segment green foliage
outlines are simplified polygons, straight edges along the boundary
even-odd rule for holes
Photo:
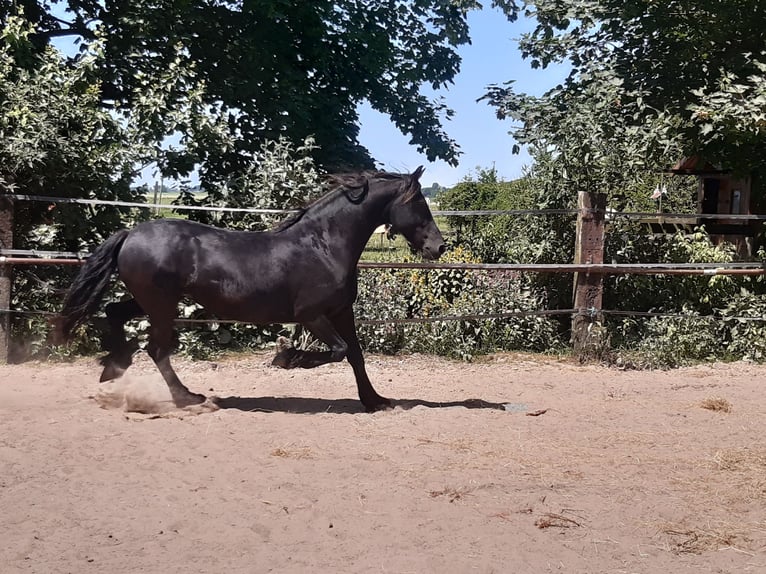
[[[174,203],[185,205],[223,206],[238,208],[250,208],[280,210],[301,208],[323,193],[321,178],[311,153],[315,148],[313,138],[307,138],[302,145],[296,147],[285,138],[266,142],[249,158],[248,165],[237,174],[204,174],[202,180],[203,190],[207,192],[205,198],[184,189]],[[194,220],[240,230],[262,230],[285,218],[283,214],[262,214],[227,212],[201,212],[190,211],[188,217]]]
[[[566,242],[568,237],[555,238],[552,234],[558,233],[558,220],[539,216],[519,215],[502,216],[493,215],[489,216],[447,216],[449,228],[456,231],[456,243],[467,247],[484,262],[507,262],[511,261],[542,262],[547,258],[549,249],[558,250],[551,245]],[[513,181],[498,181],[495,169],[480,169],[473,178],[469,176],[455,186],[440,193],[437,199],[441,210],[454,211],[483,210],[525,210],[573,207],[572,199],[555,193],[540,175],[541,164],[537,163],[524,177]],[[571,245],[565,249],[571,252]]]
[[[138,193],[130,188],[134,164],[141,158],[129,144],[126,132],[115,117],[98,106],[99,83],[95,75],[99,54],[88,54],[68,67],[51,48],[38,53],[21,48],[31,46],[32,31],[22,19],[11,17],[3,29],[0,51],[0,192],[51,196],[107,198],[138,201]],[[118,210],[92,210],[87,218],[82,218],[83,208],[25,202],[17,205],[14,234],[19,238],[18,248],[33,247],[24,240],[38,224],[52,225],[46,240],[48,246],[77,250],[103,238],[104,230],[110,232],[119,226],[125,213]],[[27,65],[21,66],[17,60],[21,52]]]
[[[529,207],[532,201],[527,184],[528,180],[524,179],[513,181],[502,181],[498,179],[495,167],[486,169],[478,168],[476,174],[467,176],[459,183],[451,188],[441,190],[437,197],[440,209],[450,211],[503,210],[525,209]],[[454,216],[447,216],[448,227],[456,232],[458,244],[462,241],[464,236],[471,237],[491,219],[480,216]]]
[[[363,324],[364,320],[376,321],[380,320],[486,314],[534,310],[542,306],[542,301],[516,274],[492,275],[461,270],[376,270],[366,269],[361,272],[359,280],[359,295],[355,308],[360,339],[364,347],[371,352],[396,353],[401,351],[431,353],[467,360],[477,355],[500,350],[546,351],[560,346],[555,322],[545,317],[523,315],[501,319],[468,319],[422,323]],[[444,257],[447,262],[476,262],[475,258],[468,251],[458,248]]]
[[[485,263],[559,263],[573,260],[575,221],[572,215],[510,215],[506,216],[473,216],[466,218],[455,217],[450,220],[450,228],[464,229],[454,239],[456,244],[469,250]],[[479,210],[496,209],[503,210],[570,209],[576,206],[576,198],[557,185],[551,172],[554,168],[548,153],[536,153],[535,163],[521,179],[510,182],[498,181],[494,170],[480,170],[476,179],[463,181],[454,188],[443,192],[438,199],[441,210]],[[553,308],[569,308],[571,304],[571,279],[563,274],[529,276],[530,285],[541,293]],[[461,226],[460,219],[467,220]]]
[[[566,81],[538,98],[515,92],[512,85],[492,87],[486,96],[501,117],[512,117],[522,124],[513,133],[519,143],[542,146],[554,152],[563,177],[562,184],[573,190],[613,192],[636,172],[665,168],[683,155],[696,154],[744,172],[765,165],[763,119],[766,109],[763,86],[765,12],[760,0],[729,2],[710,0],[697,2],[637,0],[526,0],[524,8],[538,20],[535,29],[522,37],[519,47],[535,68],[566,61],[572,69]]]
[[[14,59],[32,34],[22,19],[10,18],[4,30],[4,38],[14,37],[0,45],[0,99],[5,102],[0,111],[0,190],[50,196],[82,197],[140,202],[145,198],[146,189],[130,187],[136,163],[157,157],[144,134],[153,129],[141,119],[150,115],[140,111],[127,117],[102,110],[99,100],[99,84],[95,72],[100,53],[86,53],[70,66],[52,49],[21,51],[31,64],[28,68],[17,66]],[[210,177],[207,204],[272,208],[301,205],[319,192],[319,176],[310,154],[313,144],[310,139],[297,149],[285,140],[264,143],[239,175],[216,181]],[[16,205],[15,248],[45,250],[90,251],[119,227],[131,225],[150,216],[148,210],[131,210],[107,206],[91,208],[74,205],[21,202]],[[73,267],[27,266],[16,268],[12,304],[13,309],[58,312],[62,294],[78,269]],[[181,350],[200,357],[208,350],[248,348],[274,338],[275,330],[243,325],[209,326],[181,333]],[[14,340],[24,342],[15,349],[18,358],[37,354],[92,353],[99,348],[97,329],[84,327],[68,350],[49,347],[46,342],[49,327],[44,317],[20,314],[13,317]],[[259,217],[252,220],[237,214],[220,218],[217,223],[233,228],[260,228],[270,223]],[[141,106],[158,110],[173,103],[166,91],[158,90],[144,94]],[[224,145],[230,136],[201,116],[196,128],[208,126],[208,134]],[[183,116],[172,113],[161,115],[168,125],[177,125]],[[177,200],[184,204],[198,201],[184,189]],[[108,297],[118,299],[126,295],[116,290]],[[145,326],[136,328],[135,335],[144,336]]]
[[[607,321],[617,363],[628,366],[665,368],[709,360],[764,360],[764,336],[766,332],[766,292],[761,278],[728,275],[694,276],[644,275],[624,275],[608,278],[605,283],[605,309],[670,314],[666,317],[635,317]],[[622,230],[620,247],[611,251],[613,260],[622,263],[649,261],[672,263],[691,263],[695,262],[726,263],[736,260],[734,248],[729,243],[715,244],[701,227],[693,233],[668,236],[637,235],[636,229]]]
[[[419,93],[425,83],[437,90],[449,84],[460,67],[455,48],[469,41],[466,15],[480,4],[471,0],[344,0],[340,2],[136,2],[126,3],[66,2],[68,23],[52,16],[50,3],[30,0],[20,18],[13,3],[0,5],[0,191],[138,201],[146,191],[129,187],[137,169],[153,162],[164,177],[182,179],[197,167],[205,198],[182,187],[178,203],[275,208],[298,206],[319,191],[319,168],[371,165],[369,153],[358,144],[357,104],[364,99],[386,114],[430,157],[455,162],[460,152],[440,124],[451,111]],[[537,0],[522,3],[537,19],[537,26],[520,44],[535,67],[568,60],[573,69],[567,80],[538,99],[494,86],[486,96],[502,116],[518,120],[517,141],[530,146],[535,163],[520,181],[498,182],[495,170],[484,170],[450,190],[438,190],[443,209],[522,209],[573,208],[577,191],[605,192],[612,210],[654,211],[661,207],[648,198],[658,183],[670,188],[661,206],[668,211],[696,211],[693,182],[665,178],[658,172],[683,154],[696,153],[741,171],[764,166],[765,56],[763,33],[766,15],[757,1],[684,3],[641,0]],[[691,360],[742,358],[763,361],[766,305],[762,280],[727,276],[680,277],[637,275],[607,279],[606,308],[681,314],[677,317],[607,321],[614,350],[647,366],[673,366]],[[571,279],[565,274],[497,275],[453,271],[397,271],[362,271],[357,307],[360,319],[429,317],[571,307]],[[370,350],[435,352],[463,358],[498,349],[548,350],[560,344],[556,321],[529,316],[500,320],[477,320],[360,327],[361,339]],[[456,233],[455,260],[552,263],[572,261],[574,217],[504,216],[449,220]],[[148,216],[144,211],[23,203],[17,209],[15,248],[90,250],[118,227]],[[691,235],[652,237],[634,224],[610,220],[607,261],[732,261],[732,248],[713,244],[702,229]],[[181,350],[200,358],[212,351],[244,349],[273,340],[274,329],[214,323],[180,332]],[[17,271],[13,308],[58,310],[59,296],[75,269],[24,268]],[[46,324],[23,314],[14,318],[14,331],[28,342],[27,353],[45,349]],[[263,217],[203,214],[193,217],[237,229],[260,229],[274,221]],[[47,46],[51,38],[68,34],[81,40],[81,53],[67,60]],[[91,353],[96,347],[95,329],[84,327],[74,350]],[[512,20],[519,6],[512,0],[494,0]],[[183,304],[187,318],[206,318],[197,305]],[[143,338],[145,323],[131,327]],[[700,317],[713,313],[720,322]]]
[[[726,275],[701,276],[697,275],[645,275],[635,274],[609,277],[605,282],[605,308],[626,310],[678,312],[686,308],[703,315],[711,314],[715,309],[723,308],[749,279]],[[650,261],[660,263],[726,263],[735,261],[735,251],[730,243],[714,244],[703,228],[689,234],[679,232],[671,236],[653,236],[627,223],[629,231],[620,233],[616,224],[609,237],[606,259],[619,263],[637,263]]]
[[[723,320],[724,327],[727,331],[727,350],[732,356],[758,362],[766,362],[766,297],[763,293],[757,294],[743,288],[720,310]]]
[[[588,350],[593,357],[627,366],[646,368],[671,367],[703,360],[726,360],[743,358],[762,361],[766,321],[749,320],[762,316],[766,290],[761,279],[729,275],[689,276],[637,274],[605,277],[604,308],[609,310],[662,313],[673,316],[624,318],[607,315],[603,325],[594,323],[596,347]],[[472,219],[470,232],[458,236],[458,244],[488,262],[558,263],[571,260],[574,241],[574,219],[566,216],[497,216]],[[623,219],[616,215],[609,218],[605,260],[616,263],[725,263],[735,261],[736,253],[732,244],[713,242],[702,226],[692,233],[680,232],[670,235],[651,234],[645,224]],[[512,187],[499,185],[486,170],[478,180],[463,182],[455,189],[442,193],[439,200],[445,209],[489,209],[498,207],[504,190],[513,189],[511,208],[573,208],[571,194],[555,185],[556,159],[545,153],[539,153],[532,170]],[[694,212],[696,208],[695,184],[681,178],[657,178],[638,178],[611,199],[616,205],[632,205],[634,209],[650,211],[657,208],[650,196],[653,185],[662,184],[670,189],[665,201],[673,210]],[[518,279],[536,298],[539,308],[570,308],[572,289],[571,276],[563,274],[537,274]],[[432,331],[459,348],[460,344],[439,331]],[[395,333],[404,341],[403,330],[388,327],[387,334]],[[396,295],[404,300],[407,294]]]
[[[689,106],[691,129],[696,130],[704,143],[706,157],[725,158],[726,165],[745,174],[755,167],[764,168],[763,156],[766,151],[766,48],[762,44],[760,53],[744,53],[738,56],[738,63],[741,68],[733,70],[727,66],[719,70],[716,84],[701,87],[693,91],[694,100]]]
[[[12,16],[5,21],[0,37],[0,193],[18,193],[49,196],[79,197],[141,201],[141,192],[130,188],[134,166],[141,156],[132,145],[127,131],[116,117],[99,106],[100,85],[95,73],[100,57],[98,53],[86,53],[68,67],[53,49],[34,50],[33,31],[23,19]],[[115,230],[135,217],[129,210],[31,202],[17,202],[13,225],[14,245],[9,247],[20,249],[87,251],[91,245],[98,244]],[[60,292],[69,282],[75,270],[71,268],[35,267],[15,268],[12,309],[31,310],[58,311]],[[34,353],[43,346],[48,327],[40,316],[19,315],[12,318],[12,330],[17,341],[25,341],[21,354]],[[81,341],[81,350],[92,349],[87,334]]]
[[[622,325],[615,325],[614,330],[623,335],[623,345],[617,349],[615,362],[619,365],[636,368],[671,368],[706,361],[729,358],[724,341],[725,332],[720,322],[712,319],[698,316],[696,312],[686,310],[678,317],[654,317],[644,322],[640,330],[640,337],[635,337],[635,326],[633,320],[625,320]],[[624,335],[624,331],[632,331],[634,336],[628,340]]]
[[[243,352],[258,350],[273,343],[281,330],[281,326],[260,326],[245,324],[223,324],[212,322],[196,326],[180,325],[177,334],[177,352],[194,359],[207,360],[217,357],[224,353]],[[202,313],[198,315],[202,319],[209,319],[206,314]]]

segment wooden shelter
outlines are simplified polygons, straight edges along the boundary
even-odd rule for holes
[[[695,156],[691,156],[681,160],[668,170],[671,174],[682,175],[693,175],[698,178],[697,199],[697,212],[703,214],[740,215],[761,214],[763,211],[754,192],[755,175],[737,176],[730,171],[706,162]],[[741,255],[753,255],[755,248],[755,239],[762,229],[762,222],[750,220],[723,217],[719,218],[706,218],[692,217],[682,223],[689,225],[704,225],[714,242],[726,241],[735,245]]]

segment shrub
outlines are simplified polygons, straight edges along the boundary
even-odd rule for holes
[[[530,288],[518,274],[481,272],[461,270],[387,270],[365,269],[360,275],[358,300],[355,307],[360,341],[368,351],[391,354],[402,351],[428,353],[468,360],[477,355],[500,350],[546,351],[559,346],[556,324],[547,317],[522,315],[499,319],[483,319],[474,316],[487,314],[538,310],[543,304],[542,297]],[[466,316],[459,320],[407,323],[365,324],[365,321],[408,319],[419,317],[432,319],[446,316]],[[476,262],[476,258],[467,250],[458,247],[444,257],[445,262]]]
[[[766,296],[743,289],[735,295],[721,311],[723,325],[726,330],[727,350],[731,356],[747,360],[762,362],[766,360]]]
[[[727,349],[723,343],[725,332],[721,323],[709,317],[701,317],[694,311],[686,310],[677,317],[653,317],[643,322],[640,329],[635,329],[635,319],[626,320],[614,327],[618,332],[622,329],[622,344],[614,353],[615,364],[637,368],[672,368],[698,362],[728,358]],[[624,331],[632,332],[632,337],[626,337]]]

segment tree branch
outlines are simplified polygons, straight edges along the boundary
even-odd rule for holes
[[[85,39],[91,40],[95,40],[95,34],[86,27],[72,27],[68,28],[59,28],[41,32],[37,32],[34,36],[48,40],[56,37],[75,36],[79,36]]]

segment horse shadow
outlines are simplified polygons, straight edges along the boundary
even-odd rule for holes
[[[365,409],[358,399],[328,399],[297,397],[277,397],[271,396],[253,397],[228,396],[230,397],[216,397],[213,401],[221,409],[230,409],[251,412],[306,414],[330,413],[335,414],[351,414],[364,413]],[[460,407],[471,409],[508,410],[507,403],[495,403],[479,399],[472,399],[444,402],[437,402],[418,399],[391,399],[393,409],[410,410],[416,407],[435,408],[445,408]]]

